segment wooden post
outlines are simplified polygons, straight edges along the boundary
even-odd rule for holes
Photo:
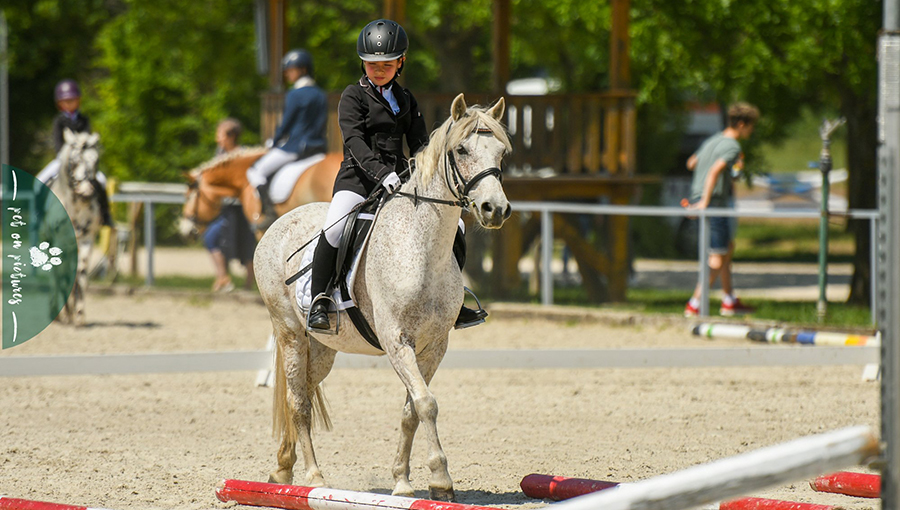
[[[269,60],[269,85],[270,91],[279,92],[283,91],[283,82],[281,66],[281,60],[287,51],[288,35],[286,23],[286,6],[287,0],[269,0],[269,45],[270,49]]]
[[[612,26],[610,42],[610,89],[615,90],[630,89],[630,40],[628,32],[630,0],[612,0]]]
[[[383,17],[386,19],[392,20],[402,25],[405,23],[406,0],[384,0],[383,5]]]
[[[511,6],[510,0],[493,0],[493,20],[492,43],[494,64],[492,76],[493,93],[498,94],[505,94],[506,85],[510,78],[510,44]]]

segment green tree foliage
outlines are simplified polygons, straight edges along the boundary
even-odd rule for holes
[[[246,124],[246,143],[258,140],[254,134],[259,127],[258,94],[265,81],[256,74],[253,23],[253,3],[245,0],[201,0],[190,2],[171,0],[124,0],[124,12],[105,25],[98,35],[96,43],[101,53],[95,64],[105,74],[94,83],[94,95],[87,103],[94,112],[95,126],[105,137],[104,165],[121,180],[176,181],[181,179],[180,173],[209,158],[214,148],[214,127],[223,117],[234,116]]]
[[[54,85],[63,78],[74,78],[84,83],[90,81],[92,60],[96,55],[93,45],[93,35],[108,21],[115,11],[114,6],[107,6],[109,2],[102,0],[4,0],[2,6],[9,28],[9,84],[11,164],[35,172],[55,156],[52,152],[53,146],[49,136],[49,129],[53,117],[57,112],[53,98]],[[44,130],[45,136],[35,136]]]

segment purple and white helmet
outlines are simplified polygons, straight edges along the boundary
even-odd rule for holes
[[[79,86],[76,81],[69,79],[60,81],[56,86],[54,94],[56,102],[64,100],[80,98],[81,96],[81,92]]]

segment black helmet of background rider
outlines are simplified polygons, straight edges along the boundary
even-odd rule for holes
[[[378,62],[395,60],[405,56],[408,48],[408,38],[404,29],[396,22],[385,19],[380,19],[371,22],[364,27],[357,40],[357,53],[363,62]],[[399,75],[402,70],[402,63],[395,74]]]
[[[313,60],[310,53],[303,49],[294,49],[285,54],[282,60],[282,72],[290,68],[301,68],[305,69],[308,76],[313,77]]]

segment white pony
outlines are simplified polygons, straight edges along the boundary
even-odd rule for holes
[[[303,485],[322,486],[325,482],[316,461],[310,433],[314,406],[320,422],[330,426],[319,384],[330,371],[337,351],[373,355],[385,355],[407,389],[398,451],[392,469],[395,484],[392,494],[413,496],[409,463],[413,437],[421,422],[429,445],[427,464],[431,471],[430,489],[433,500],[454,500],[453,484],[435,426],[439,407],[428,386],[447,349],[448,337],[464,298],[462,275],[451,250],[463,205],[487,228],[500,228],[512,211],[501,184],[501,159],[512,147],[501,121],[506,104],[502,98],[490,109],[467,108],[462,93],[452,102],[450,119],[432,133],[429,145],[414,157],[412,178],[384,205],[373,228],[354,283],[356,303],[379,338],[383,352],[372,346],[357,332],[345,312],[341,312],[339,335],[306,332],[304,315],[296,302],[294,284],[286,285],[285,281],[300,269],[300,256],[290,257],[300,245],[318,235],[324,224],[328,204],[320,203],[299,207],[278,219],[260,240],[254,258],[258,286],[269,312],[277,342],[274,427],[281,440],[277,470],[270,474],[270,482],[292,484],[298,438],[304,459]]]
[[[58,317],[61,322],[82,326],[86,324],[84,305],[84,300],[88,277],[88,263],[94,240],[102,224],[101,214],[97,194],[96,168],[99,157],[99,133],[74,133],[67,129],[64,133],[64,145],[59,153],[60,168],[58,175],[50,185],[50,189],[56,195],[66,211],[73,225],[78,249],[77,262],[77,270],[73,290]]]

